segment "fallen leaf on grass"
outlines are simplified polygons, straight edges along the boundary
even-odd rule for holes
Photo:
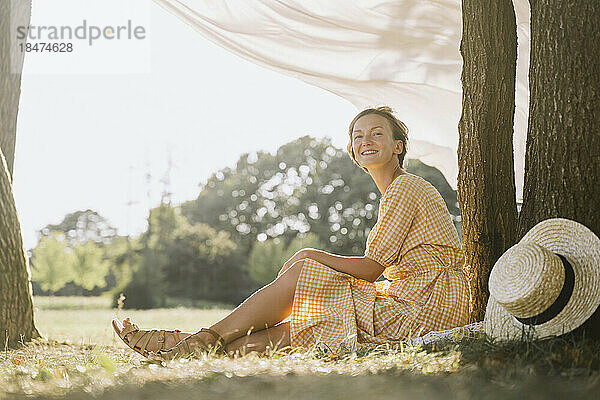
[[[25,361],[25,357],[22,355],[18,355],[13,358],[11,358],[11,360],[12,364],[17,365],[23,365],[21,364]]]
[[[38,372],[34,378],[36,380],[47,381],[51,379],[54,375],[48,369],[44,367],[41,367]]]
[[[116,364],[108,357],[104,354],[100,353],[96,353],[96,357],[99,365],[103,367],[107,372],[114,373],[116,370]]]

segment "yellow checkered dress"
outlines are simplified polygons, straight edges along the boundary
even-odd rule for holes
[[[305,259],[297,285],[290,320],[291,347],[311,349],[315,344],[325,345],[333,351],[339,351],[341,345],[350,349],[356,348],[357,343],[392,343],[431,332],[468,324],[470,294],[466,271],[463,271],[464,257],[458,235],[442,197],[432,185],[422,178],[412,174],[403,174],[396,178],[387,188],[380,201],[378,220],[367,238],[365,256],[385,266],[384,276],[389,280],[372,283],[338,271],[312,259]]]

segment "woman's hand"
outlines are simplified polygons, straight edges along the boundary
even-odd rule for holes
[[[311,258],[310,256],[311,252],[315,249],[307,248],[305,248],[298,251],[288,260],[284,263],[278,274],[278,278],[280,276],[295,263],[300,260],[307,258]]]

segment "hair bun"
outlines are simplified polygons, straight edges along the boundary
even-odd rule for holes
[[[392,108],[388,106],[381,106],[374,108],[379,111],[386,112],[392,114],[394,114],[394,112]]]

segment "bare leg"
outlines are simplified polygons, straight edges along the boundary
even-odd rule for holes
[[[252,330],[262,330],[268,327],[272,327],[283,320],[290,315],[296,286],[302,266],[302,261],[297,262],[283,274],[272,282],[259,290],[252,295],[228,315],[210,327],[221,335],[228,343],[229,342],[245,335]]]
[[[245,336],[251,336],[251,331],[261,331],[267,328],[273,327],[290,315],[296,286],[302,267],[303,259],[293,265],[284,273],[269,284],[258,290],[228,315],[210,327],[214,331],[218,334],[228,343]],[[183,340],[192,348],[216,343],[215,338],[207,332],[199,332]],[[258,346],[257,341],[262,339],[267,340],[268,336],[267,332],[261,334],[252,339],[254,347]],[[176,354],[179,350],[176,345],[171,353]],[[173,354],[165,354],[167,358]],[[268,340],[263,345],[269,345]]]
[[[290,344],[290,337],[289,322],[284,322],[273,327],[254,332],[249,335],[243,336],[227,344],[226,349],[229,355],[236,355],[234,354],[244,355],[253,352],[264,353],[268,347],[271,349],[279,350],[289,348]]]

